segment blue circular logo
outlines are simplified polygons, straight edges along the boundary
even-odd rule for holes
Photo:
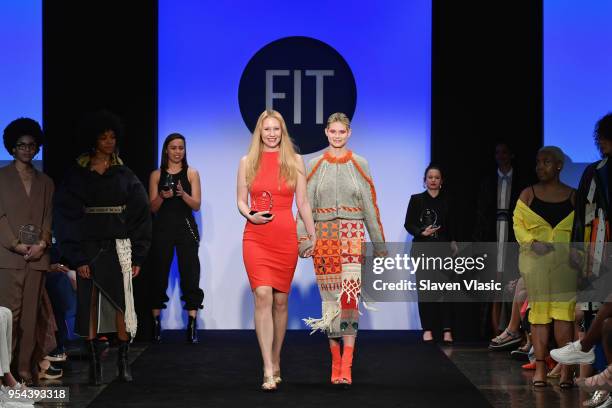
[[[270,43],[259,50],[250,60],[244,70],[239,85],[239,105],[243,120],[252,133],[259,115],[266,109],[273,109],[281,113],[285,120],[290,134],[301,154],[313,153],[328,146],[328,141],[324,133],[327,117],[334,112],[342,112],[352,119],[355,110],[357,97],[355,80],[352,71],[343,57],[331,46],[321,41],[307,37],[296,36],[283,38]]]

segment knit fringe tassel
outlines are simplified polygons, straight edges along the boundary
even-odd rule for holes
[[[127,332],[130,333],[132,341],[135,338],[137,330],[137,318],[135,310],[133,293],[132,278],[132,268],[131,245],[131,241],[128,239],[116,239],[116,250],[123,275],[123,279],[125,299],[125,309],[124,318]]]
[[[319,330],[323,332],[331,330],[332,322],[341,313],[341,299],[343,295],[347,295],[347,303],[354,301],[362,304],[364,308],[370,311],[379,311],[372,304],[373,302],[367,303],[361,296],[360,290],[361,286],[360,273],[351,273],[345,278],[343,278],[341,291],[336,296],[335,301],[322,301],[322,317],[318,319],[310,318],[302,319],[307,326],[312,330],[311,335]],[[358,307],[359,314],[362,314]]]
[[[353,300],[359,304],[360,302],[366,310],[373,311],[379,311],[375,307],[370,304],[374,302],[367,303],[361,293],[361,271],[346,271],[342,273],[343,279],[341,292],[337,296],[336,300],[338,304],[340,304],[342,296],[346,294],[349,305]],[[362,315],[361,310],[358,314]]]
[[[322,314],[322,318],[317,319],[313,318],[308,318],[302,319],[307,326],[312,330],[310,334],[312,334],[319,330],[323,332],[329,331],[331,327],[333,321],[340,313],[340,306],[339,302],[333,301],[323,301],[322,304],[323,313]]]

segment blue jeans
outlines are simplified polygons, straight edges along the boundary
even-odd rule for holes
[[[66,273],[60,272],[50,272],[46,274],[46,287],[53,309],[58,329],[56,336],[57,347],[56,352],[63,353],[65,350],[66,341],[74,336],[69,333],[73,333],[74,323],[74,319],[76,312],[76,294]]]

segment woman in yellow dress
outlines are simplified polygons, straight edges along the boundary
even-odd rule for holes
[[[515,235],[520,246],[519,268],[526,284],[530,308],[529,319],[532,329],[532,339],[536,360],[536,369],[533,379],[533,386],[538,387],[547,386],[545,357],[549,354],[547,347],[551,322],[557,344],[565,344],[573,340],[573,329],[576,283],[576,272],[569,265],[569,245],[574,215],[575,193],[574,189],[562,183],[559,178],[564,162],[563,152],[558,147],[546,146],[538,151],[536,165],[538,183],[523,190],[515,207],[513,218]],[[573,383],[568,368],[563,366],[559,385],[563,389],[572,387]]]

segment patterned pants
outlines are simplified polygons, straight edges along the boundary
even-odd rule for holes
[[[317,283],[322,300],[322,319],[305,319],[306,324],[315,331],[322,330],[331,338],[336,338],[348,335],[353,336],[357,335],[359,316],[358,304],[361,286],[362,245],[365,240],[365,232],[363,220],[354,220],[337,219],[331,221],[317,222],[315,226],[317,239],[313,257]]]

